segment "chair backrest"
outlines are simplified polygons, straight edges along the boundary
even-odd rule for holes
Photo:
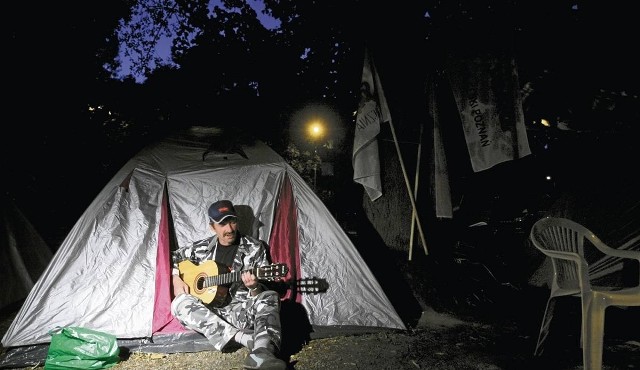
[[[588,266],[585,254],[585,241],[594,234],[581,225],[569,219],[554,217],[546,217],[536,221],[531,230],[530,239],[534,246],[543,253],[551,258],[554,274],[552,284],[554,289],[560,288],[565,289],[587,290],[591,289],[588,274]]]

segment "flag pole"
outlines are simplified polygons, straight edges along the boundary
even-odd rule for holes
[[[389,120],[389,123],[400,163],[408,193],[411,202],[417,225],[422,244],[426,255],[429,255],[428,250],[421,224],[417,210],[416,204],[414,198],[404,164],[401,153],[397,138],[395,132],[393,124],[391,120]]]
[[[426,254],[428,255],[428,251],[423,232],[416,205],[402,157],[399,145],[388,107],[377,70],[368,49],[365,48],[365,64],[363,70],[363,82],[367,77],[371,81],[371,85],[376,87],[374,89],[378,98],[377,104],[380,110],[380,115],[376,117],[376,122],[388,122],[393,136],[393,140],[395,145],[406,185],[418,228],[421,240]],[[378,134],[377,131],[374,136]]]
[[[421,122],[420,127],[420,134],[419,138],[417,155],[416,164],[416,170],[414,188],[414,199],[417,199],[418,189],[419,175],[420,167],[421,151],[421,147],[423,131],[423,125]],[[408,260],[410,261],[412,260],[413,242],[415,230],[416,212],[415,207],[412,212],[411,224],[410,241],[409,252],[409,256]]]

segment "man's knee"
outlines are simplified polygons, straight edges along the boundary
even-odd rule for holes
[[[183,310],[182,308],[189,304],[194,302],[195,299],[196,298],[188,294],[181,294],[174,298],[171,304],[171,312],[174,317],[179,317],[179,316]]]
[[[263,292],[261,293],[263,297],[260,297],[262,300],[267,301],[272,304],[280,305],[280,295],[275,291],[271,290],[267,290]]]

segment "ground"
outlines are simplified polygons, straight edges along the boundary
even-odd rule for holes
[[[528,292],[529,299],[513,303],[509,309],[496,309],[493,314],[482,312],[478,306],[475,317],[462,312],[458,315],[426,308],[415,327],[404,331],[386,331],[375,333],[311,339],[285,356],[290,369],[304,370],[355,369],[453,369],[542,369],[575,370],[582,368],[581,350],[579,346],[578,315],[571,302],[566,303],[566,314],[557,316],[558,322],[552,329],[545,352],[539,358],[533,355],[540,317],[526,316],[531,310],[531,303],[538,293]],[[113,369],[121,370],[176,369],[240,369],[248,350],[240,349],[230,353],[211,351],[192,353],[162,354],[131,353],[121,352],[121,360]],[[640,369],[640,343],[637,328],[638,311],[610,308],[607,314],[603,366],[604,370]],[[3,314],[0,329],[3,335],[16,312]],[[22,369],[42,369],[44,366],[30,366]],[[635,322],[635,329],[629,325]]]

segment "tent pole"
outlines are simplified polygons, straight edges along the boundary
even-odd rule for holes
[[[400,149],[394,128],[393,123],[389,119],[389,123],[393,137],[398,156],[407,188],[409,197],[413,208],[413,213],[415,217],[418,228],[419,233],[424,250],[426,255],[429,255],[423,232],[416,205],[410,185],[402,157]]]
[[[421,147],[423,131],[423,125],[421,122],[420,127],[420,133],[418,145],[416,164],[416,170],[414,188],[414,199],[417,199],[418,191],[419,174],[420,168],[421,151]],[[413,242],[414,239],[415,227],[416,209],[414,208],[412,212],[411,224],[410,241],[409,252],[409,256],[408,260],[410,261],[412,260]]]

